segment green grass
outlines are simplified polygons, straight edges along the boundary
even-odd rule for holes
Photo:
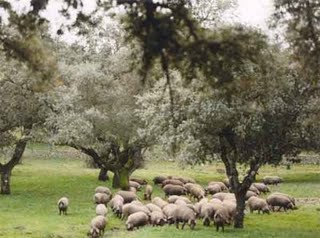
[[[110,187],[110,182],[105,183],[96,181],[98,170],[87,169],[83,160],[76,156],[70,157],[70,150],[66,148],[60,148],[57,157],[54,152],[50,157],[46,152],[50,149],[44,145],[32,145],[25,154],[23,162],[14,169],[12,177],[12,194],[8,196],[0,196],[0,237],[18,238],[27,237],[37,238],[50,237],[70,238],[85,237],[89,228],[90,220],[95,216],[95,206],[92,201],[94,188],[99,185],[106,185]],[[183,230],[177,230],[174,226],[157,228],[147,227],[131,232],[125,231],[124,223],[109,213],[105,237],[130,238],[162,238],[175,237],[179,238],[210,237],[319,237],[320,231],[320,208],[319,204],[300,204],[298,210],[283,213],[275,213],[268,215],[248,214],[245,219],[245,230],[235,230],[231,227],[227,227],[225,233],[215,231],[213,227],[203,227],[200,220],[193,232],[187,227]],[[286,182],[278,186],[273,186],[271,190],[285,192],[299,198],[311,197],[320,199],[320,172],[318,166],[311,166],[295,165],[290,171],[283,167],[274,168],[269,166],[264,167],[260,172],[259,179],[268,174],[277,174],[283,177]],[[216,163],[206,166],[187,167],[183,169],[174,162],[152,161],[146,163],[145,168],[135,172],[134,176],[142,177],[150,181],[155,176],[160,174],[193,177],[204,185],[210,180],[221,179],[225,176],[217,172],[217,168],[223,169],[223,164]],[[68,196],[70,200],[69,216],[59,216],[56,203],[61,196]],[[163,196],[159,188],[155,187],[154,195]],[[39,153],[34,156],[35,151],[47,154],[42,159]],[[60,155],[65,151],[69,153],[64,157]]]

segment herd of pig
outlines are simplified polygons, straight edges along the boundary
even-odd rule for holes
[[[129,191],[118,191],[113,195],[110,189],[101,185],[95,189],[94,202],[97,204],[96,211],[97,216],[92,219],[90,232],[87,234],[91,237],[99,237],[103,235],[106,224],[107,205],[111,208],[113,213],[122,220],[126,219],[126,227],[128,231],[149,224],[153,226],[162,226],[166,224],[175,224],[178,229],[180,222],[182,230],[186,224],[193,230],[198,219],[202,219],[203,225],[208,227],[212,221],[218,232],[220,227],[224,232],[224,226],[232,224],[236,211],[236,199],[234,193],[229,192],[229,184],[228,180],[221,181],[211,181],[205,188],[197,183],[194,179],[168,176],[158,176],[153,179],[154,184],[161,187],[165,195],[164,199],[160,197],[152,197],[153,187],[144,180],[136,178],[131,178],[129,183],[130,187]],[[281,178],[277,176],[268,176],[264,178],[262,183],[253,183],[249,189],[246,195],[247,206],[251,212],[256,211],[265,213],[296,208],[295,199],[287,194],[279,193],[273,193],[265,199],[259,197],[260,194],[270,192],[268,185],[276,185],[282,182]],[[148,201],[143,203],[138,197],[136,193],[143,188],[144,192],[143,200]],[[66,211],[67,206],[61,206],[61,201],[58,202],[59,211]]]

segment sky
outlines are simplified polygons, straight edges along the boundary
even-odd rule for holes
[[[271,0],[238,0],[238,7],[235,13],[237,15],[238,15],[241,22],[246,23],[250,25],[259,27],[264,30],[267,30],[267,23],[268,19],[272,13],[273,5],[273,1]]]
[[[272,4],[273,0],[238,0],[238,7],[234,13],[236,19],[245,24],[261,28],[262,30],[267,32],[268,28],[267,25],[267,21],[271,14],[273,5]],[[62,23],[67,23],[59,17],[58,12],[62,0],[49,0],[48,11],[43,14],[47,18],[53,23],[52,32],[56,32],[59,27]],[[11,0],[14,4],[15,8],[20,12],[24,12],[30,10],[30,0]],[[83,0],[85,7],[87,13],[89,13],[94,9],[95,5],[95,1],[89,0]],[[68,41],[71,43],[75,38],[72,36],[63,35],[63,40]]]

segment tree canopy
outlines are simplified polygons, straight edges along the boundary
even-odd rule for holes
[[[92,157],[99,167],[107,171],[110,170],[115,174],[124,169],[128,170],[128,174],[122,184],[116,184],[123,181],[118,181],[114,180],[114,186],[126,188],[128,185],[128,176],[136,169],[142,166],[142,150],[148,146],[148,142],[137,134],[141,124],[135,113],[136,107],[137,109],[135,96],[139,94],[141,90],[138,75],[131,70],[129,61],[130,57],[128,48],[122,47],[114,54],[109,55],[109,58],[101,57],[100,53],[91,52],[89,53],[66,50],[63,59],[59,64],[62,79],[65,80],[65,84],[50,93],[48,98],[49,104],[53,105],[53,109],[51,115],[46,122],[48,127],[51,132],[51,140],[55,143],[69,145],[79,150]],[[79,63],[67,59],[70,57],[79,59],[82,58]],[[90,58],[86,57],[86,53],[90,55]]]
[[[304,80],[319,81],[320,57],[320,20],[319,16],[320,12],[320,0],[296,0],[292,1],[284,0],[279,1],[275,1],[275,10],[274,17],[276,21],[276,26],[280,26],[285,29],[286,39],[289,44],[293,54],[292,55],[293,59],[301,64],[301,70],[304,74]]]
[[[42,94],[35,91],[34,86],[38,84],[39,79],[35,77],[33,73],[23,64],[14,60],[7,60],[4,55],[0,53],[0,96],[0,149],[7,148],[12,148],[13,153],[10,153],[10,158],[5,161],[1,161],[0,165],[1,181],[1,194],[10,194],[10,174],[15,165],[19,163],[26,145],[29,140],[33,137],[35,130],[43,124],[47,114],[47,109],[41,100]]]

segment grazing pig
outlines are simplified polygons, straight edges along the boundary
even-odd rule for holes
[[[205,203],[209,202],[208,198],[205,197],[201,199],[198,203]]]
[[[167,179],[167,177],[165,176],[156,176],[153,180],[154,184],[162,184],[163,181]]]
[[[202,207],[204,204],[208,203],[208,199],[206,198],[204,198],[199,201],[200,202],[195,203],[194,208],[195,211],[197,216],[200,216],[201,215],[201,211]]]
[[[280,208],[278,210],[279,212],[282,207],[285,210],[283,211],[287,211],[287,209],[294,209],[294,205],[290,199],[286,196],[284,196],[280,194],[272,194],[268,196],[266,200],[269,206],[271,207],[272,211],[274,211],[274,209],[276,206]]]
[[[111,199],[112,196],[108,194],[104,193],[95,193],[93,199],[96,204],[103,204],[107,205],[107,204]]]
[[[197,217],[199,218],[203,218],[203,207],[204,207],[209,203],[208,200],[209,199],[204,198],[202,199],[198,202],[197,201],[194,205],[194,209]]]
[[[217,211],[223,207],[222,203],[220,200],[221,204],[217,203],[209,203],[203,204],[203,206],[201,208],[201,213],[199,217],[203,218],[203,225],[206,226],[210,226],[210,221],[213,220],[214,216]]]
[[[267,185],[278,185],[278,184],[283,182],[283,179],[278,176],[265,176],[263,179],[263,183]]]
[[[167,218],[168,219],[168,223],[171,224],[174,222],[173,220],[175,209],[179,206],[175,204],[170,204],[172,203],[168,204],[165,206],[164,206],[162,210],[164,214]]]
[[[250,197],[255,196],[256,198],[257,194],[255,192],[251,191],[247,191],[245,197],[245,198],[247,201]]]
[[[130,181],[133,181],[139,183],[141,185],[146,185],[147,183],[148,182],[144,179],[138,178],[130,178]]]
[[[222,191],[220,185],[218,184],[212,184],[208,186],[205,190],[206,194],[210,194],[212,195],[218,193]]]
[[[201,185],[192,183],[187,183],[183,185],[186,189],[189,194],[191,192],[189,191],[195,188],[203,189]]]
[[[233,220],[236,213],[236,203],[235,201],[225,200],[222,202],[222,206],[226,209],[228,215],[227,219],[227,223],[230,224]]]
[[[102,235],[103,235],[106,224],[106,218],[104,216],[98,215],[100,216],[97,216],[91,220],[91,228],[89,233],[92,238],[96,238],[101,236]]]
[[[228,221],[228,212],[226,208],[225,207],[221,207],[221,208],[217,210],[214,216],[214,223],[216,227],[216,231],[219,231],[219,228],[222,227],[222,231],[224,232],[224,227],[226,223],[227,225]]]
[[[227,210],[228,214],[228,220],[227,220],[229,224],[233,221],[233,219],[236,214],[237,209],[237,205],[235,201],[230,201],[226,200],[222,202],[222,206]]]
[[[191,196],[199,201],[203,198],[205,197],[205,190],[200,186],[192,186],[189,191],[189,192]],[[196,185],[195,183],[194,185]]]
[[[135,227],[138,228],[141,226],[147,225],[149,222],[149,218],[147,214],[143,212],[137,212],[132,214],[128,217],[128,218],[126,222],[126,226],[127,230],[133,230]]]
[[[143,212],[147,214],[148,216],[150,215],[150,211],[149,210],[146,206],[142,205],[135,204],[129,203],[130,204],[125,204],[122,209],[122,220],[132,214],[138,212]]]
[[[249,207],[251,213],[256,210],[258,211],[258,214],[260,214],[260,211],[263,211],[261,212],[270,214],[270,210],[269,207],[267,203],[264,199],[260,198],[258,198],[253,196],[248,199],[248,203],[247,203]]]
[[[216,198],[212,198],[209,202],[215,204],[217,204],[222,205],[222,201],[220,199]]]
[[[117,194],[123,197],[124,201],[124,204],[129,203],[135,200],[137,200],[137,196],[134,192],[128,191],[121,191],[123,190],[119,191],[118,190]]]
[[[129,186],[131,187],[133,187],[138,191],[142,190],[141,189],[141,185],[138,183],[134,181],[129,181]]]
[[[122,215],[122,209],[124,202],[124,201],[123,197],[119,195],[115,195],[113,199],[109,202],[110,206],[115,214],[119,217]]]
[[[257,188],[260,192],[261,193],[265,193],[270,192],[270,191],[267,185],[263,183],[253,183],[252,185]]]
[[[182,200],[188,204],[191,204],[192,203],[188,198],[183,196],[179,196],[178,200]]]
[[[172,195],[168,197],[167,201],[170,203],[175,203],[175,201],[179,199],[180,196],[176,195]]]
[[[196,215],[197,215],[196,211],[195,210],[195,206],[192,204],[188,204],[184,205],[186,206],[192,210],[193,210]]]
[[[65,215],[67,215],[67,212],[69,204],[69,199],[67,197],[63,197],[59,199],[57,204],[58,206],[59,211],[59,215],[61,215],[61,213]]]
[[[235,194],[233,193],[227,193],[224,198],[223,201],[231,201],[235,202],[236,200]]]
[[[167,179],[162,182],[162,187],[163,187],[169,184],[173,185],[177,185],[182,186],[185,184],[179,180],[173,179]]]
[[[173,177],[173,179],[181,181],[183,184],[190,183],[196,183],[196,181],[195,180],[191,178],[177,177]]]
[[[96,215],[99,215],[106,216],[107,212],[108,212],[107,207],[103,204],[98,204],[96,207]]]
[[[131,192],[132,192],[136,194],[137,193],[137,189],[135,187],[131,187],[130,185],[129,190]]]
[[[208,183],[208,186],[216,184],[220,186],[221,191],[226,192],[230,191],[229,190],[227,186],[222,182],[218,181],[212,181]]]
[[[213,218],[214,217],[215,209],[214,205],[211,203],[207,203],[203,204],[203,205],[201,209],[200,217],[203,218],[203,225],[206,226],[210,226],[210,222]]]
[[[99,186],[95,188],[95,193],[105,193],[109,195],[113,195],[112,194],[111,190],[107,187],[103,186]]]
[[[226,178],[222,181],[228,189],[229,187],[230,189],[230,183],[228,178]]]
[[[169,203],[174,203],[178,200],[182,200],[186,202],[187,203],[191,203],[191,202],[187,197],[175,195],[170,195],[172,196],[169,196],[167,200],[168,200]]]
[[[176,225],[176,228],[179,229],[179,222],[181,222],[183,223],[181,228],[184,229],[185,224],[188,224],[192,230],[194,228],[196,224],[196,215],[194,211],[186,206],[177,206],[173,213],[173,220]],[[169,217],[168,218],[169,220]]]
[[[141,206],[143,205],[143,203],[137,200],[132,201],[130,204],[133,204]]]
[[[249,187],[248,191],[251,191],[257,194],[258,196],[260,193],[260,192],[253,184]]]
[[[159,197],[155,197],[154,199],[153,197],[152,203],[156,205],[162,209],[162,208],[168,204],[169,203],[163,200],[163,199]]]
[[[276,194],[281,195],[286,197],[291,201],[294,206],[296,206],[295,199],[291,196],[290,195],[278,192],[276,192],[272,194]]]
[[[152,203],[148,203],[147,205],[146,203],[146,206],[149,210],[150,212],[157,211],[162,212],[162,209],[156,205]]]
[[[150,185],[146,185],[144,195],[144,199],[147,200],[151,200],[151,198],[153,191],[153,187]]]
[[[174,195],[185,195],[186,193],[186,189],[183,187],[178,185],[168,184],[163,187],[163,191],[165,192],[165,196]]]
[[[176,200],[177,201],[173,204],[180,205],[185,205],[186,207],[187,203],[183,200],[180,199]]]
[[[228,196],[229,193],[221,192],[219,193],[217,193],[212,196],[212,198],[215,198],[221,200],[219,201],[223,201],[224,200],[226,196]]]
[[[166,219],[165,216],[162,211],[154,211],[152,212],[151,213],[150,218],[150,222],[152,225],[153,226],[162,226],[166,223]]]

